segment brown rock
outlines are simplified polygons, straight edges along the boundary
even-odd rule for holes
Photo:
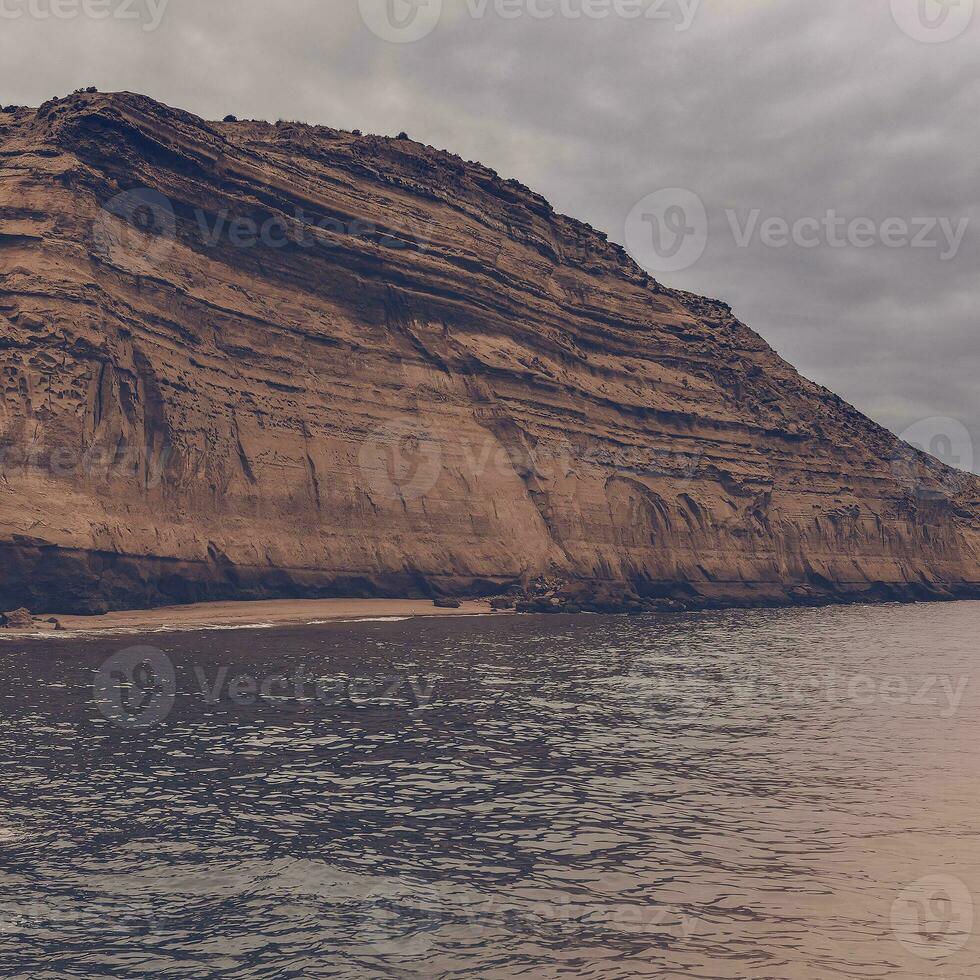
[[[33,617],[29,610],[25,608],[22,608],[0,615],[0,625],[10,629],[22,630],[25,629],[32,629],[34,625]]]
[[[513,582],[589,582],[587,594],[565,599],[588,610],[627,612],[640,596],[690,594],[692,607],[801,601],[787,590],[804,587],[809,601],[906,599],[980,595],[980,482],[916,452],[825,389],[803,378],[721,303],[662,286],[592,228],[559,214],[522,184],[423,145],[295,124],[210,123],[139,96],[85,93],[0,117],[0,283],[0,435],[5,479],[0,485],[0,604],[78,612],[224,598],[493,594]]]
[[[442,598],[434,600],[434,606],[437,608],[450,609],[457,609],[461,608],[461,601],[454,599],[448,599]]]

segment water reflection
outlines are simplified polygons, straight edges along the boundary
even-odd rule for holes
[[[980,880],[976,835],[978,707],[975,642],[980,603],[950,605],[720,613],[668,619],[617,618],[432,620],[123,638],[0,642],[3,812],[0,818],[0,968],[9,976],[356,977],[635,977],[975,977],[980,954],[973,921]]]

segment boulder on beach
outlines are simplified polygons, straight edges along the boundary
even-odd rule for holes
[[[461,601],[454,599],[435,599],[434,604],[435,608],[449,609],[457,609],[461,608]]]
[[[0,614],[0,627],[4,627],[10,629],[29,629],[33,628],[33,617],[30,611],[24,607],[10,612]]]

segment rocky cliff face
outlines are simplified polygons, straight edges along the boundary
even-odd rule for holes
[[[0,116],[0,607],[71,612],[220,598],[497,592],[536,576],[629,584],[642,595],[698,601],[765,602],[973,595],[980,593],[980,483],[906,447],[828,391],[803,379],[722,304],[664,288],[599,233],[554,211],[541,196],[478,165],[415,143],[290,124],[210,123],[135,95],[84,94]]]

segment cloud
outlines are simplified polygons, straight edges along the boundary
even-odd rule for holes
[[[170,0],[156,31],[127,20],[7,20],[0,34],[7,102],[35,104],[83,85],[136,90],[203,115],[295,119],[388,134],[400,132],[480,161],[543,192],[558,209],[589,222],[623,243],[627,218],[637,201],[663,188],[683,187],[700,196],[709,217],[708,245],[694,266],[659,276],[667,283],[730,301],[738,314],[807,375],[833,389],[897,432],[924,417],[959,418],[980,439],[980,410],[974,397],[980,354],[975,338],[980,255],[980,138],[975,127],[980,91],[974,64],[980,17],[942,23],[952,39],[933,45],[929,26],[916,23],[918,0],[858,4],[844,0],[443,0],[441,16],[426,37],[404,44],[381,39],[366,26],[356,0],[298,0],[276,5],[249,0]],[[755,235],[743,247],[733,236],[729,212],[787,221],[824,217],[828,211],[872,222],[877,238],[867,247],[769,245]],[[896,247],[881,240],[883,222],[920,218],[969,220],[956,255],[941,260],[941,248]],[[586,15],[603,10],[641,9],[643,17]],[[397,14],[411,14],[406,0],[392,0]],[[965,0],[953,17],[966,17],[974,2]]]

